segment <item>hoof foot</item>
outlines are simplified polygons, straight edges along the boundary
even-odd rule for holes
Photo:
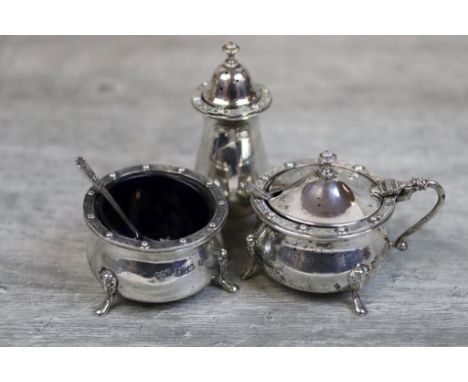
[[[101,317],[107,314],[110,310],[112,303],[117,292],[118,284],[117,278],[113,272],[109,270],[105,269],[100,272],[100,277],[102,285],[106,293],[106,297],[102,304],[97,308],[95,312],[98,317]]]
[[[354,310],[357,315],[362,316],[366,315],[368,313],[366,308],[364,304],[362,302],[358,293],[357,292],[353,292],[353,296]]]
[[[254,262],[251,266],[242,273],[241,278],[242,280],[246,280],[252,277],[257,273],[258,273],[259,268],[257,262]]]
[[[223,277],[218,277],[212,280],[218,286],[224,290],[230,293],[234,293],[238,291],[239,290],[239,286],[237,284],[229,282]]]
[[[108,313],[110,309],[112,303],[112,299],[105,299],[105,300],[101,305],[100,307],[96,309],[95,313],[98,317],[102,317]]]
[[[354,306],[354,310],[357,315],[362,316],[367,314],[367,310],[360,297],[359,292],[363,284],[367,277],[369,272],[369,268],[365,265],[357,264],[355,268],[349,273],[348,278],[350,288],[352,293],[352,297]]]
[[[243,280],[245,280],[253,276],[258,272],[259,268],[259,266],[257,260],[255,256],[255,248],[256,242],[253,234],[249,234],[246,239],[247,249],[248,257],[249,255],[250,264],[246,270],[242,273],[241,278]]]

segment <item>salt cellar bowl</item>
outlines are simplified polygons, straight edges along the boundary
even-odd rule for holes
[[[192,104],[204,117],[204,130],[196,161],[195,170],[213,179],[222,189],[229,202],[230,212],[233,216],[245,216],[251,214],[250,197],[243,187],[245,183],[255,181],[257,177],[267,169],[266,157],[260,130],[258,115],[270,106],[272,99],[268,89],[252,80],[249,71],[236,59],[235,55],[239,50],[239,46],[234,43],[230,42],[222,46],[227,58],[215,71],[210,82],[204,82],[193,91],[192,98]]]
[[[359,296],[359,291],[365,280],[377,272],[392,246],[402,251],[408,249],[406,238],[422,227],[443,205],[446,196],[440,184],[432,180],[416,178],[409,181],[383,180],[362,166],[336,160],[336,154],[326,151],[321,153],[319,159],[290,162],[266,172],[253,184],[248,184],[246,188],[252,195],[251,204],[260,221],[253,233],[247,237],[247,247],[252,262],[243,275],[244,280],[253,275],[260,265],[271,278],[284,285],[299,290],[315,293],[330,293],[351,291],[355,312],[360,315],[368,313]],[[434,189],[438,196],[437,202],[429,213],[399,236],[394,242],[386,235],[385,224],[391,217],[398,202],[409,199],[415,191]]]
[[[188,169],[164,165],[145,165],[125,168],[107,175],[100,180],[112,195],[123,211],[143,236],[140,240],[135,238],[108,202],[94,188],[90,188],[84,198],[83,208],[84,220],[92,232],[87,247],[88,262],[94,276],[101,282],[106,294],[104,301],[96,312],[100,317],[108,311],[116,294],[135,301],[157,303],[179,300],[199,292],[212,281],[230,292],[236,292],[237,286],[226,281],[224,274],[227,257],[220,231],[228,216],[228,205],[221,189],[206,177]]]

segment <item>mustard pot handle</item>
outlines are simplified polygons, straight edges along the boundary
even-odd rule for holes
[[[421,219],[405,231],[393,242],[390,244],[403,252],[405,250],[409,247],[406,241],[407,237],[419,230],[423,226],[438,212],[443,205],[445,200],[445,192],[442,186],[437,182],[432,180],[421,178],[414,178],[407,182],[398,181],[393,179],[387,179],[379,182],[373,192],[376,196],[385,197],[394,196],[396,202],[409,200],[414,192],[419,191],[424,191],[430,188],[436,191],[438,196],[437,202],[431,210]]]

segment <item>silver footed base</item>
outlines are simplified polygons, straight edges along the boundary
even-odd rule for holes
[[[250,263],[246,269],[241,275],[241,279],[245,280],[250,278],[252,277],[259,272],[259,268],[260,268],[257,260],[255,256],[255,247],[256,243],[255,240],[254,235],[251,234],[247,236],[246,240],[247,252],[249,257],[249,261]]]
[[[237,292],[239,289],[238,285],[237,285],[234,283],[228,282],[224,277],[218,276],[214,278],[213,278],[212,282],[216,285],[228,292],[233,293]]]
[[[217,256],[218,264],[218,275],[213,277],[213,283],[220,287],[226,291],[232,293],[237,292],[240,288],[235,284],[227,281],[225,277],[225,271],[227,260],[227,251],[223,248],[221,248]]]
[[[117,292],[118,282],[116,277],[114,273],[109,270],[105,269],[101,271],[100,276],[103,287],[106,293],[106,297],[105,299],[95,312],[97,316],[101,317],[107,314],[110,309],[115,296]]]
[[[367,310],[360,297],[359,292],[362,286],[368,275],[369,269],[366,265],[357,264],[355,268],[349,273],[348,277],[349,285],[351,290],[354,307],[354,310],[357,315],[362,316],[367,314]]]

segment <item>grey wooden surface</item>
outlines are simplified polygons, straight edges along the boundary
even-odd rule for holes
[[[442,213],[411,239],[408,252],[392,251],[381,273],[365,285],[362,295],[370,314],[362,319],[352,314],[349,295],[316,296],[285,289],[263,275],[242,283],[238,277],[245,259],[244,238],[253,225],[253,220],[228,224],[224,233],[231,258],[230,273],[242,288],[235,296],[211,286],[192,298],[176,303],[153,305],[121,301],[106,318],[97,319],[92,312],[104,294],[86,265],[85,248],[88,231],[81,217],[81,202],[88,184],[73,166],[74,155],[84,154],[101,174],[129,165],[151,162],[192,166],[201,133],[201,118],[189,103],[190,90],[208,77],[223,57],[220,47],[226,37],[2,37],[0,43],[0,345],[183,345],[187,346],[242,345],[266,346],[287,345],[468,345],[468,255],[467,251],[468,203],[468,38],[444,37],[237,37],[241,47],[240,58],[250,69],[254,78],[270,87],[275,101],[262,118],[264,138],[272,166],[294,158],[313,157],[327,147],[337,152],[340,158],[364,164],[381,175],[405,179],[415,175],[437,179],[446,187],[447,201]],[[415,195],[412,201],[399,206],[391,224],[391,237],[425,213],[436,197],[429,192]]]

